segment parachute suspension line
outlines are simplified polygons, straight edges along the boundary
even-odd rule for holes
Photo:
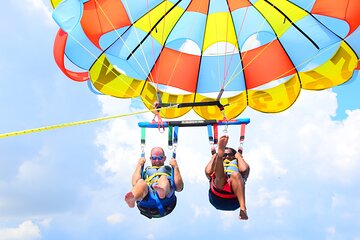
[[[166,84],[166,85],[170,85],[171,82],[176,69],[179,64],[179,62],[182,56],[185,52],[184,51],[180,51],[177,57],[175,64],[173,64],[172,71],[170,76]],[[195,29],[197,28],[192,28],[190,29],[189,30],[189,35],[193,35],[195,33]],[[194,9],[194,12],[200,12],[201,8],[201,4],[199,4],[197,8],[198,9]],[[197,23],[193,21],[194,24]],[[186,7],[189,7],[190,3],[189,5]],[[200,49],[201,51],[203,50],[201,49]]]
[[[136,52],[138,48],[142,46],[142,44],[151,34],[154,30],[156,30],[157,25],[164,19],[166,15],[174,9],[182,0],[178,0],[163,16],[152,26],[150,30],[146,35],[134,49],[126,59],[128,60],[132,55],[132,54]]]
[[[133,57],[138,65],[141,69],[144,74],[147,75],[151,82],[154,82],[151,74],[150,67],[146,58],[146,55],[144,51],[142,46],[142,42],[144,41],[147,36],[143,39],[140,41],[139,35],[137,30],[134,26],[134,32],[138,41],[140,43],[136,48],[135,50],[131,50],[131,49],[127,47],[127,49],[129,52],[130,53],[126,60],[127,60],[131,57]],[[134,54],[137,48],[139,48],[140,46],[141,53],[147,68],[148,72],[145,71],[143,67],[137,59],[135,55]],[[129,16],[132,22],[134,23],[133,18],[130,11],[129,12]],[[127,0],[124,1],[127,9],[129,9],[127,2]],[[120,37],[124,44],[127,46],[125,42],[122,37]],[[147,3],[148,10],[150,10],[148,5]],[[132,27],[134,25],[133,23]],[[150,14],[149,17],[150,19]]]
[[[246,7],[245,13],[241,23],[240,28],[236,37],[238,38],[236,39],[238,39],[242,31],[246,17],[247,17],[247,14],[249,7]],[[230,68],[235,51],[236,48],[234,47],[231,55],[229,65],[228,63],[225,73],[225,75],[224,79],[226,79]],[[238,48],[239,54],[240,56],[240,52],[241,50],[238,43]],[[237,69],[240,65],[241,64],[238,64],[235,69],[234,71],[238,70]],[[233,71],[232,75],[234,73]],[[226,81],[224,84],[225,85]],[[231,79],[231,76],[230,77]]]
[[[151,37],[152,53],[154,61],[155,63],[156,61],[155,56],[155,52],[154,39],[152,38]],[[151,73],[150,66],[149,68],[147,61],[146,63],[149,71],[149,78],[151,82],[154,82],[154,79]],[[146,14],[148,15],[149,24],[150,28],[152,28],[152,24],[150,14]],[[146,0],[146,2],[148,13],[150,9],[149,5],[149,1],[147,0]],[[156,83],[156,89],[158,92],[158,83]],[[145,62],[146,60],[146,59],[144,56]],[[166,10],[166,7],[165,8]]]
[[[98,0],[95,0],[96,3],[99,8],[104,16],[112,27],[119,37],[119,38],[123,43],[126,48],[130,53],[130,54],[134,59],[137,64],[140,68],[142,72],[146,75],[147,75],[147,73],[136,57],[133,54],[131,50],[117,30],[106,13],[98,2]],[[142,49],[142,54],[143,56],[148,69],[149,71],[149,67],[147,62],[146,59],[144,51]],[[137,37],[137,38],[139,42],[139,37],[137,33],[136,28],[133,28],[136,30],[134,31]],[[130,12],[129,10],[129,15],[132,22],[133,22],[132,17]],[[125,0],[126,8],[129,9],[127,3],[127,1]],[[96,58],[97,60],[97,57]]]
[[[225,89],[239,74],[243,73],[243,72],[246,67],[247,66],[243,66],[238,73],[237,71],[240,66],[242,61],[239,61],[239,62],[237,65],[229,78],[228,82],[225,85]],[[238,36],[237,34],[237,39],[239,38],[244,22],[246,18],[247,14],[248,7],[247,6],[246,12],[244,16],[243,21],[241,27],[241,31],[240,29]],[[258,34],[264,27],[266,22],[265,18],[262,22],[262,23],[259,28],[259,29],[256,34]],[[246,52],[242,57],[242,59],[246,56]],[[261,54],[258,54],[258,55],[253,58],[255,59]],[[255,39],[251,40],[254,42],[257,40]],[[241,52],[241,49],[239,49],[239,52]],[[241,58],[241,55],[240,56]]]
[[[98,57],[93,54],[89,49],[80,42],[72,35],[67,33],[68,35],[69,36],[78,44],[86,51],[91,55],[95,58],[93,59],[98,59]],[[115,76],[119,77],[123,77],[123,75],[113,71],[110,67],[104,64],[104,62],[102,62],[101,65],[106,68],[109,72],[113,73]],[[125,83],[128,88],[134,91],[136,90],[125,81],[124,83]],[[114,90],[116,90],[117,89],[111,86],[107,86],[107,88]],[[97,84],[104,86],[105,86],[105,84],[100,82],[97,82]],[[151,103],[146,100],[146,99],[144,100],[148,102],[147,103],[151,105]],[[90,89],[91,91],[95,93],[93,89]],[[90,84],[89,81],[88,84]],[[125,42],[124,43],[126,46]],[[145,71],[144,72],[145,74]]]
[[[247,67],[254,61],[274,42],[275,42],[276,39],[274,39],[274,40],[268,43],[254,58],[250,60],[248,64],[244,66],[243,67],[240,71],[236,73],[234,72],[228,82],[226,83],[225,88],[234,80],[235,80],[238,75],[242,74]],[[238,65],[240,65],[241,61],[240,60]]]
[[[297,71],[297,69],[304,65],[308,63],[317,57],[321,56],[336,47],[336,45],[331,45],[326,49],[322,51],[316,55],[309,58],[305,60],[301,63],[297,65],[276,77],[272,80],[275,80],[285,76],[289,73],[294,70]],[[273,41],[271,41],[254,59],[260,55]],[[229,83],[235,79],[240,73],[237,73],[228,83]],[[315,79],[317,79],[318,80],[326,78],[326,76],[322,76]],[[252,61],[250,61],[249,64],[244,67],[243,70],[249,65],[250,65]],[[265,95],[265,93],[261,93],[263,94],[259,94],[258,97]],[[346,70],[342,70],[341,72],[347,72],[348,70],[344,69]],[[345,41],[348,38],[344,38]],[[290,88],[290,86],[287,86],[287,88]],[[226,84],[225,88],[226,86],[229,84]]]
[[[300,67],[314,59],[316,57],[320,56],[324,54],[328,51],[337,46],[333,45],[331,46],[325,50],[319,53],[315,56],[311,57],[310,58],[288,70],[288,71],[273,79],[274,80],[280,78],[293,70],[296,70]],[[254,60],[268,47],[275,41],[278,39],[274,39],[274,40],[268,43],[268,45],[245,66],[242,69],[242,70],[236,73],[236,69],[233,73],[225,87],[234,80],[237,76],[243,72],[245,68],[251,64],[253,60]],[[284,15],[285,18],[289,20],[290,24],[291,23],[293,22],[280,10],[267,0],[264,1],[266,2],[277,10],[278,10],[280,14]],[[313,45],[317,48],[319,48],[315,42],[309,38],[309,36],[305,35],[303,31],[297,28],[299,27],[294,24],[293,25],[294,27],[304,34],[305,37],[309,39]],[[262,26],[259,29],[258,33],[260,32],[262,28],[265,24],[266,20],[264,19]],[[236,68],[237,69],[241,62],[241,60]],[[307,8],[312,4],[310,2]],[[347,37],[343,39],[346,40]]]
[[[130,51],[129,47],[128,46],[124,41],[121,36],[115,28],[114,26],[97,0],[95,0],[95,1],[99,8],[102,12],[105,17],[111,25],[112,26],[114,31],[118,34],[119,38],[121,39],[124,44],[125,47]],[[70,33],[66,33],[68,36],[72,38],[72,39],[95,59],[97,59],[99,58],[95,55],[85,46],[77,39],[71,34]],[[122,74],[115,72],[102,62],[102,66],[104,67],[114,74],[115,76],[122,77]],[[146,74],[145,70],[143,69],[141,65],[136,58],[135,56],[134,58],[135,60],[143,72]],[[135,89],[125,82],[129,89],[131,89],[135,91]],[[114,87],[108,86],[106,86],[110,89],[116,90]],[[105,84],[104,84],[100,82],[96,83],[104,86]],[[151,104],[147,100],[145,100],[149,103],[147,104]]]
[[[228,44],[227,44],[225,44],[224,61],[224,74],[222,83],[221,87],[223,90],[224,86],[224,85],[226,81],[226,68],[227,64],[226,66],[227,48]],[[227,15],[226,24],[226,40],[225,38],[226,43],[228,42],[228,36],[229,30],[228,32],[229,23],[229,19],[230,11],[229,9],[229,14]]]

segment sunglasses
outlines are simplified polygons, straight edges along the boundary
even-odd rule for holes
[[[151,156],[150,159],[153,160],[163,160],[164,158],[164,156]]]
[[[225,158],[229,156],[230,157],[235,155],[232,153],[224,153],[223,156]]]

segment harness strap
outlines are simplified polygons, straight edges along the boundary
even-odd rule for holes
[[[141,157],[145,157],[145,153],[146,137],[146,130],[145,128],[141,128]]]
[[[217,152],[216,151],[214,144],[214,139],[213,134],[212,125],[207,125],[208,136],[211,152],[212,156],[213,155]]]
[[[214,132],[214,145],[217,145],[218,141],[218,124],[214,124],[213,126]]]
[[[239,144],[240,142],[238,149],[238,151],[241,155],[243,152],[243,145],[245,138],[245,132],[246,124],[244,123],[241,124],[240,133],[240,139]]]
[[[173,152],[172,156],[175,160],[176,158],[176,153],[178,141],[178,134],[179,126],[175,126],[174,128],[173,137]]]
[[[160,172],[156,172],[158,173],[155,173],[148,177],[146,177],[145,182],[149,183],[150,184],[158,182],[158,179],[153,180],[153,178],[158,177],[156,176],[161,176],[165,175],[165,176],[169,177],[169,174]]]
[[[168,129],[168,145],[169,149],[171,149],[173,145],[173,126],[169,126]]]
[[[161,216],[163,216],[165,212],[164,208],[160,200],[156,191],[151,191],[152,196],[156,203],[158,209]]]

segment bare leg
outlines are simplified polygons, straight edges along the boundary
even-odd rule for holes
[[[226,182],[227,177],[224,171],[223,160],[222,158],[228,141],[229,136],[223,136],[219,139],[218,146],[218,153],[215,157],[214,161],[215,167],[215,183],[216,187],[221,188],[223,187]]]
[[[157,184],[154,184],[153,187],[157,192],[160,199],[162,199],[166,197],[170,192],[170,185],[169,181],[166,176],[165,177],[164,175],[160,177]]]
[[[237,197],[240,205],[240,209],[239,218],[243,220],[247,220],[248,218],[246,209],[245,196],[245,186],[241,176],[240,173],[236,172],[233,172],[231,175],[230,179],[231,185],[233,191]]]
[[[134,208],[135,206],[135,202],[143,199],[148,193],[148,186],[144,180],[143,179],[139,179],[133,187],[132,190],[125,195],[125,200],[128,205],[130,208]]]

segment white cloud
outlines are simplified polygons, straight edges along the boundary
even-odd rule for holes
[[[125,216],[122,214],[118,213],[114,213],[106,217],[106,221],[111,224],[117,224],[123,222],[125,220]]]
[[[149,234],[145,236],[145,239],[152,240],[153,240],[157,238],[153,235],[155,234]]]
[[[285,206],[289,205],[290,201],[287,197],[287,195],[286,197],[287,192],[283,192],[279,193],[283,195],[275,196],[271,201],[272,206],[277,208],[281,208]]]
[[[41,222],[40,220],[40,224],[42,227],[49,228],[50,227],[53,220],[52,218],[47,218],[43,219]]]
[[[333,226],[329,227],[326,229],[326,231],[327,233],[332,235],[336,233],[336,228]]]
[[[221,211],[220,214],[220,218],[222,222],[222,229],[225,230],[230,230],[234,224],[235,224],[238,217],[238,211]]]
[[[193,205],[192,207],[194,211],[194,218],[196,218],[209,217],[211,214],[210,210],[209,209],[209,208],[202,206],[197,206]]]
[[[290,204],[290,201],[288,195],[290,194],[286,191],[270,191],[267,189],[263,187],[263,188],[258,189],[256,199],[252,204],[258,207],[267,207],[265,206],[272,207],[281,208]]]
[[[41,233],[39,227],[31,221],[29,220],[20,224],[18,227],[14,228],[8,228],[0,229],[0,239],[5,240],[32,240],[41,239]]]

